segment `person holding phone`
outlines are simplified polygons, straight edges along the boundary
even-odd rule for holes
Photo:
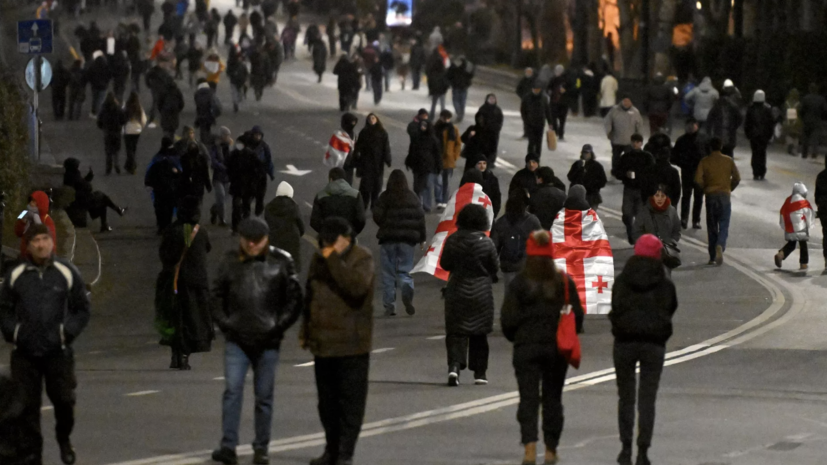
[[[21,238],[20,256],[25,257],[28,247],[28,242],[26,232],[34,225],[41,224],[45,225],[48,229],[55,245],[55,255],[57,247],[55,224],[49,214],[50,199],[46,193],[42,191],[35,191],[29,197],[29,202],[26,207],[20,214],[15,224],[15,234]]]

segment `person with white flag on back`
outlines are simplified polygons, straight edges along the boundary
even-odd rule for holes
[[[346,173],[348,169],[345,165],[349,155],[352,153],[355,147],[355,136],[354,131],[359,119],[354,115],[350,113],[345,113],[341,118],[341,125],[340,129],[336,130],[330,138],[329,145],[323,159],[325,165],[332,168],[339,167],[345,167]],[[350,167],[349,175],[346,178],[348,183],[352,184],[354,167]]]
[[[812,206],[806,198],[808,193],[806,186],[800,182],[796,182],[793,188],[792,195],[786,199],[780,211],[780,226],[784,230],[787,243],[774,257],[776,267],[781,268],[783,260],[787,258],[795,249],[797,243],[800,248],[800,269],[805,271],[808,267],[809,256],[808,249],[809,230],[813,227],[815,215]]]

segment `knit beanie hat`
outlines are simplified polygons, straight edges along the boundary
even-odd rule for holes
[[[285,181],[283,181],[278,185],[276,193],[276,197],[281,196],[285,196],[293,199],[294,190],[290,184]]]
[[[754,94],[753,99],[753,103],[765,103],[766,99],[766,97],[765,92],[761,90],[757,90]]]
[[[526,256],[541,256],[553,258],[553,252],[550,232],[543,230],[539,230],[532,233],[529,237],[526,244]]]
[[[530,153],[525,156],[525,162],[527,163],[531,161],[532,161],[539,163],[540,161],[540,156],[534,153]]]
[[[265,221],[259,218],[254,217],[250,217],[241,221],[238,227],[238,232],[242,238],[257,241],[269,235],[269,227]]]
[[[661,259],[661,255],[663,246],[662,242],[655,236],[651,234],[645,234],[638,239],[635,243],[634,250],[636,256],[646,257],[656,259]]]

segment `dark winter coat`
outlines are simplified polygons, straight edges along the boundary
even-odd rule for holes
[[[445,327],[447,335],[483,335],[493,332],[494,304],[492,285],[496,278],[499,267],[499,262],[494,244],[483,232],[460,229],[446,239],[439,265],[450,274],[445,293]]]
[[[684,134],[678,138],[672,151],[672,161],[683,170],[688,170],[693,177],[701,160],[701,159],[708,155],[709,152],[707,136],[699,131],[692,134]]]
[[[227,165],[227,173],[230,183],[229,195],[234,196],[245,197],[254,195],[256,191],[258,181],[262,178],[266,176],[266,172],[262,164],[251,149],[245,146],[242,150],[235,149],[231,153]]]
[[[682,185],[679,171],[672,165],[667,157],[660,157],[646,172],[641,174],[644,180],[641,190],[642,198],[647,198],[655,194],[659,185],[665,185],[667,190],[666,193],[673,205],[679,205],[682,192]]]
[[[587,195],[591,196],[599,194],[601,189],[607,184],[607,178],[602,164],[593,159],[587,161],[579,160],[573,163],[568,173],[567,178],[571,185],[583,185],[586,189]]]
[[[206,189],[207,193],[212,191],[212,184],[210,180],[209,170],[210,160],[207,155],[199,150],[198,154],[193,154],[188,151],[182,155],[180,160],[182,168],[180,179],[180,186],[178,190],[180,197],[191,196],[202,198]]]
[[[232,86],[240,89],[245,86],[249,77],[249,71],[246,66],[237,53],[232,52],[231,57],[228,61],[226,72]]]
[[[504,123],[504,116],[501,108],[496,104],[490,104],[487,102],[488,98],[494,96],[493,94],[487,94],[485,102],[479,109],[477,115],[482,115],[486,131],[493,133],[494,135],[498,135],[501,131]]]
[[[446,73],[446,78],[453,89],[465,90],[470,87],[474,76],[474,66],[465,60],[461,60],[456,64],[452,63]]]
[[[418,131],[415,137],[412,138],[409,147],[409,151],[405,161],[405,166],[417,175],[424,175],[434,173],[440,173],[442,168],[442,156],[440,143],[434,135],[432,129],[427,131]]]
[[[514,218],[507,214],[497,219],[492,228],[490,237],[494,244],[499,258],[501,270],[505,273],[521,271],[524,266],[526,257],[525,253],[526,241],[533,231],[543,229],[540,221],[535,215],[526,212]]]
[[[464,145],[461,155],[466,161],[464,171],[474,168],[477,162],[481,160],[481,156],[485,157],[487,162],[488,155],[493,151],[494,142],[491,137],[491,131],[487,131],[484,125],[476,124],[468,127],[461,137],[461,140]]]
[[[827,114],[827,100],[822,96],[818,94],[808,94],[801,99],[801,107],[799,116],[801,119],[804,126],[810,128],[817,128],[821,123]]]
[[[524,345],[539,345],[557,347],[556,334],[561,311],[565,303],[565,292],[563,286],[568,286],[569,303],[575,316],[577,332],[582,332],[584,313],[575,283],[570,277],[566,276],[565,284],[561,279],[558,283],[558,290],[551,299],[544,296],[541,288],[520,273],[511,283],[507,289],[501,313],[501,325],[504,336],[517,347]]]
[[[737,131],[743,122],[739,107],[733,102],[732,97],[726,97],[718,100],[709,112],[705,125],[706,131],[711,137],[719,137],[725,146],[733,146],[737,144]]]
[[[535,76],[529,77],[524,76],[518,83],[515,91],[519,99],[521,100],[531,93],[533,87],[535,82],[536,78]]]
[[[338,90],[343,94],[347,94],[358,91],[361,87],[359,71],[355,65],[346,57],[341,57],[333,69],[333,74],[338,76]]]
[[[270,82],[273,72],[273,68],[271,60],[268,54],[263,50],[259,50],[253,52],[250,56],[250,84],[255,88],[262,88]]]
[[[258,349],[279,348],[283,335],[295,322],[301,314],[303,299],[301,286],[297,277],[293,260],[284,252],[271,246],[263,255],[252,258],[241,255],[237,249],[226,253],[219,267],[218,274],[213,284],[211,301],[213,318],[227,339],[246,348]]]
[[[107,61],[105,57],[99,56],[93,61],[86,71],[85,79],[89,84],[93,91],[105,91],[112,79],[112,74]]]
[[[114,103],[109,105],[104,102],[99,112],[97,119],[97,124],[100,129],[103,130],[106,136],[120,135],[127,121],[126,118],[125,113],[121,107]]]
[[[85,74],[82,68],[77,68],[73,67],[70,72],[71,74],[69,85],[69,96],[70,100],[81,102],[85,101],[85,89],[86,83],[85,78]]]
[[[179,219],[166,229],[159,250],[159,255],[164,270],[173,271],[179,262],[181,263],[178,280],[179,285],[184,284],[192,287],[209,289],[209,282],[207,268],[207,255],[211,250],[211,242],[206,228],[201,227],[186,252],[182,262],[181,259],[185,249],[185,223]]]
[[[81,274],[73,264],[60,258],[54,257],[44,267],[39,267],[27,260],[12,268],[6,275],[0,291],[0,331],[7,342],[15,345],[17,353],[32,357],[38,357],[58,353],[73,342],[86,326],[90,317],[90,304]]]
[[[72,76],[69,70],[60,64],[54,68],[52,80],[50,85],[54,96],[61,96],[65,97],[67,88],[71,82]]]
[[[265,206],[264,218],[270,229],[270,244],[290,254],[297,269],[301,267],[301,239],[305,232],[305,227],[297,204],[292,198],[285,196],[277,196]]]
[[[412,46],[410,59],[409,63],[412,70],[419,70],[421,73],[421,69],[425,66],[427,55],[424,46],[421,42],[418,42]]]
[[[358,177],[375,179],[381,184],[384,178],[384,166],[390,167],[392,162],[390,144],[387,132],[378,123],[373,126],[367,126],[360,132],[354,148],[354,164],[356,171]]]
[[[144,77],[146,85],[151,91],[159,96],[171,83],[174,83],[171,76],[160,66],[156,65],[149,69]]]
[[[180,172],[179,165],[174,159],[172,150],[166,151],[162,150],[148,169],[145,178],[145,185],[152,188],[156,200],[163,199],[174,199],[178,192]]]
[[[521,115],[524,122],[527,127],[545,127],[546,122],[551,122],[551,117],[550,108],[546,97],[542,92],[536,95],[532,92],[522,99],[521,106]]]
[[[650,86],[647,91],[644,108],[645,107],[648,114],[669,114],[676,97],[673,87],[667,84],[661,79],[661,81]]]
[[[645,234],[652,234],[656,236],[665,244],[675,245],[681,239],[681,222],[673,203],[664,211],[657,211],[652,203],[651,198],[647,198],[646,204],[635,217],[633,228],[633,239],[636,241]]]
[[[633,255],[627,262],[622,273],[616,278],[612,292],[612,309],[609,316],[615,341],[620,343],[643,342],[665,345],[672,334],[672,318],[678,306],[675,286],[666,275],[664,267],[660,260]]]
[[[315,231],[320,232],[326,218],[336,216],[343,218],[353,227],[354,236],[359,234],[363,229],[366,223],[364,202],[359,191],[355,189],[344,179],[340,179],[331,182],[320,192],[315,197],[311,214],[310,225]]]
[[[170,81],[168,86],[160,93],[158,101],[158,107],[161,117],[161,126],[164,131],[173,132],[180,126],[179,116],[185,105],[183,94],[174,82]]]
[[[121,50],[116,53],[109,56],[109,68],[112,76],[113,84],[115,89],[122,88],[129,77],[130,73],[130,66],[128,58]]]
[[[617,169],[619,176],[625,187],[637,189],[642,189],[646,184],[646,180],[645,175],[655,163],[654,157],[650,154],[641,150],[635,150],[629,149],[622,154],[619,165]],[[630,171],[635,173],[634,180],[626,175]]]
[[[818,174],[816,180],[816,184],[814,196],[814,200],[819,211],[819,217],[822,211],[827,212],[827,168]]]
[[[566,195],[562,190],[550,184],[542,184],[535,192],[530,199],[529,211],[538,217],[544,230],[550,230],[554,220],[557,215],[564,207]]]
[[[312,49],[313,69],[316,74],[322,74],[326,69],[326,64],[328,56],[328,52],[327,47],[323,41],[320,39],[313,42]]]
[[[535,193],[539,186],[537,182],[536,172],[532,171],[527,168],[524,168],[516,172],[509,185],[509,192],[515,189],[521,189],[528,193],[530,197]]]
[[[342,357],[368,354],[372,348],[373,316],[373,295],[375,276],[374,261],[369,250],[354,243],[340,255],[333,251],[326,259],[318,251],[311,261],[307,284],[307,291],[303,322],[302,336],[313,355],[319,357]]]
[[[498,215],[502,204],[502,198],[498,178],[489,168],[481,174],[483,175],[483,184],[482,182],[483,191],[489,198],[492,203],[493,212],[495,217]]]
[[[221,113],[221,104],[215,92],[206,83],[200,85],[198,90],[195,92],[194,99],[196,110],[195,127],[209,127],[216,124],[216,119]]]
[[[212,183],[228,183],[230,179],[227,170],[227,166],[231,151],[230,145],[223,143],[214,144],[210,150],[210,164],[213,172]]]
[[[387,190],[381,193],[376,203],[373,207],[373,218],[378,227],[377,238],[380,244],[389,243],[403,243],[411,245],[423,243],[427,240],[424,211],[419,197],[412,190],[408,189],[401,193],[392,192]]]
[[[771,107],[765,103],[764,102],[754,103],[747,109],[744,130],[746,137],[753,142],[768,144],[774,135],[775,120],[773,116]]]
[[[444,64],[442,56],[437,52],[431,54],[427,61],[425,73],[426,73],[428,84],[429,96],[438,96],[446,94],[450,86],[450,84],[447,78],[447,71]]]

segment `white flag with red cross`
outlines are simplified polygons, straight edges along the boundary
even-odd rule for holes
[[[608,314],[611,309],[611,292],[614,280],[614,267],[612,250],[602,222],[595,211],[591,209],[582,211],[565,209],[560,211],[554,221],[551,229],[553,253],[557,267],[569,275],[576,284],[582,306],[587,314]]]
[[[428,273],[440,279],[448,281],[449,273],[441,268],[439,264],[445,242],[449,236],[457,230],[456,222],[458,214],[466,205],[473,204],[482,205],[487,211],[489,222],[489,229],[494,219],[494,213],[492,204],[488,196],[484,193],[481,185],[474,183],[466,183],[455,192],[443,213],[434,236],[425,254],[410,273],[424,272]]]
[[[333,134],[330,139],[328,148],[324,156],[323,162],[326,166],[333,167],[343,167],[347,157],[354,148],[355,143],[345,131],[340,129]]]

